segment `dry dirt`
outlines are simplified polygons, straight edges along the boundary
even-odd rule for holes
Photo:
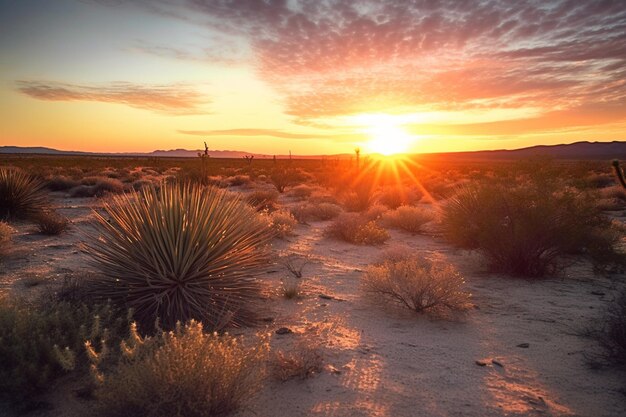
[[[298,254],[311,259],[304,269],[302,298],[290,300],[283,298],[278,290],[281,280],[290,276],[280,263],[266,277],[268,291],[275,294],[265,302],[274,321],[266,329],[272,333],[272,349],[290,349],[301,339],[318,345],[324,361],[323,370],[307,379],[282,382],[270,378],[263,390],[239,415],[264,417],[333,416],[375,416],[379,417],[428,416],[566,416],[611,417],[626,415],[625,375],[614,369],[591,369],[585,355],[596,351],[596,342],[581,335],[585,329],[598,323],[605,307],[614,297],[621,277],[606,278],[594,275],[590,267],[582,263],[569,268],[563,277],[534,281],[515,279],[486,273],[478,256],[455,250],[436,237],[391,231],[392,238],[381,247],[358,246],[329,239],[322,235],[328,222],[315,222],[296,227],[294,236],[273,242],[276,255]],[[475,306],[469,313],[454,320],[435,319],[385,307],[364,296],[359,284],[363,270],[386,250],[395,247],[405,247],[456,265],[466,278]],[[15,248],[10,258],[0,266],[0,291],[16,295],[45,290],[61,281],[65,275],[91,271],[78,247],[98,199],[70,199],[55,193],[57,209],[72,220],[71,230],[60,236],[40,236],[31,224],[18,224],[13,239]],[[72,396],[72,381],[65,380],[51,399],[52,409],[36,414],[48,417],[89,415],[93,403]],[[294,333],[279,336],[273,332],[280,327],[289,327]],[[287,206],[295,201],[281,195],[281,202]]]

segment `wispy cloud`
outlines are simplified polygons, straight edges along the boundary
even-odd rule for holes
[[[436,2],[423,0],[407,1],[382,0],[276,1],[216,0],[210,2],[191,0],[184,3],[190,12],[203,15],[216,27],[247,38],[256,54],[258,74],[285,96],[288,113],[304,121],[322,117],[360,112],[421,107],[440,109],[479,108],[486,105],[501,107],[518,107],[540,102],[547,110],[581,106],[603,106],[608,101],[620,104],[626,97],[626,10],[620,1],[591,1],[561,0],[545,1],[489,0],[470,2],[447,0]]]
[[[295,133],[272,129],[254,128],[249,128],[247,129],[235,129],[213,130],[180,130],[177,132],[184,134],[200,136],[247,136],[245,137],[258,136],[271,137],[289,139],[313,139],[348,140],[363,139],[363,135],[355,134],[315,134]]]
[[[209,101],[195,90],[188,86],[179,84],[161,85],[144,85],[125,82],[117,82],[104,85],[81,85],[64,83],[40,81],[17,81],[18,90],[24,94],[36,99],[51,101],[88,101],[123,104],[132,107],[172,115],[178,115],[201,114],[206,112],[202,110],[202,105]]]

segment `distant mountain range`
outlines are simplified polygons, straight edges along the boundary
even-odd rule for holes
[[[545,156],[560,159],[626,159],[626,141],[596,142],[583,141],[569,144],[551,145],[541,145],[511,150],[497,150],[427,154],[423,154],[424,157],[452,157],[460,159],[522,159],[537,156]],[[157,150],[146,153],[100,153],[73,151],[66,151],[43,147],[0,146],[0,154],[30,154],[88,156],[152,157],[196,157],[201,150],[176,149],[172,150]],[[209,156],[216,158],[241,158],[247,155],[252,155],[256,158],[272,158],[274,155],[256,154],[242,151],[222,150],[209,150]],[[299,159],[320,159],[322,155],[293,155]],[[338,154],[325,157],[349,157],[349,154]],[[276,155],[277,158],[288,158],[288,155]]]

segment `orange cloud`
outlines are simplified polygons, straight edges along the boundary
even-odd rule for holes
[[[89,101],[124,104],[136,108],[148,110],[171,115],[183,115],[204,113],[201,109],[201,104],[208,102],[199,93],[184,85],[175,84],[167,85],[143,85],[124,82],[117,82],[106,85],[80,85],[63,83],[30,81],[18,81],[18,90],[24,94],[36,99],[52,101]]]

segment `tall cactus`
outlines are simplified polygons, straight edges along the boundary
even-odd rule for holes
[[[626,181],[624,172],[620,165],[619,160],[613,160],[612,163],[615,173],[622,187],[626,189]]]

